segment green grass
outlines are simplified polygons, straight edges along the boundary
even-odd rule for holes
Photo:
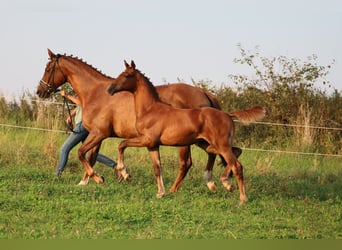
[[[215,165],[214,177],[219,189],[214,194],[208,190],[203,179],[203,172],[206,161],[206,154],[194,147],[192,151],[194,163],[180,190],[174,194],[168,194],[162,199],[156,199],[157,187],[150,161],[146,149],[140,148],[129,148],[126,153],[126,163],[133,178],[131,183],[118,184],[112,170],[98,163],[95,167],[97,171],[106,178],[106,185],[97,185],[92,180],[88,186],[80,187],[76,185],[81,178],[83,170],[78,162],[75,149],[71,154],[68,167],[60,179],[53,174],[60,147],[66,135],[41,132],[3,129],[0,134],[0,239],[82,239],[86,238],[97,239],[307,239],[342,239],[341,203],[342,177],[341,158],[304,156],[244,151],[240,159],[244,166],[246,186],[249,202],[240,208],[238,191],[228,194],[217,181],[223,169]],[[166,190],[170,188],[178,171],[178,157],[176,148],[163,147],[161,152]],[[101,152],[112,157],[116,154],[117,139],[109,139],[104,142]]]

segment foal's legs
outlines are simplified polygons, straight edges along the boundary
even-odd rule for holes
[[[232,147],[232,151],[236,158],[237,160],[239,157],[242,153],[242,149],[238,147]],[[233,172],[231,168],[228,174],[228,178],[232,177],[233,176]],[[221,159],[224,166],[228,165],[227,164],[222,156],[221,155]],[[231,184],[229,190],[230,192],[234,191],[234,188]],[[227,182],[228,184],[228,179]]]
[[[162,177],[162,171],[160,158],[159,147],[154,147],[156,148],[150,148],[148,149],[152,162],[154,170],[154,173],[156,177],[158,188],[157,198],[162,198],[165,194],[165,190]]]
[[[206,167],[206,171],[205,172],[204,177],[207,183],[207,187],[212,191],[216,191],[217,190],[217,186],[216,185],[212,179],[213,175],[212,176],[213,167],[215,162],[216,156],[216,154],[208,153],[208,159]]]
[[[231,170],[235,176],[237,181],[240,194],[240,205],[247,202],[247,197],[244,184],[243,170],[243,166],[242,165],[237,159],[231,150],[227,150],[229,151],[221,156],[224,157],[224,158],[227,164],[220,178],[220,180],[225,188],[229,191],[231,191],[233,187],[229,184],[228,179]]]
[[[217,189],[216,185],[212,179],[213,175],[212,176],[213,167],[214,165],[217,152],[209,143],[204,140],[201,141],[197,143],[197,147],[198,146],[205,150],[208,154],[208,161],[206,166],[206,170],[204,174],[204,179],[206,180],[208,188],[212,191],[216,191]],[[241,155],[242,151],[240,148],[236,147],[232,147],[232,153],[235,155],[236,159]],[[233,174],[232,170],[229,170],[227,174],[227,178],[226,183],[228,183],[228,178]],[[226,160],[221,156],[222,163],[225,167],[227,165]],[[232,185],[228,185],[230,186],[229,191],[233,191]]]
[[[191,151],[190,146],[185,146],[183,147],[179,147],[179,151],[180,163],[178,174],[175,181],[169,191],[171,193],[178,191],[179,188],[181,184],[188,172],[192,165]]]
[[[126,168],[124,164],[124,150],[128,147],[148,147],[149,152],[152,160],[155,174],[157,180],[158,190],[157,197],[160,198],[165,194],[165,190],[162,178],[160,159],[159,151],[159,147],[149,147],[151,144],[148,138],[140,137],[136,137],[138,138],[133,138],[121,141],[121,142],[118,147],[118,156],[117,169],[122,176],[125,180],[130,177],[129,176],[126,171]]]

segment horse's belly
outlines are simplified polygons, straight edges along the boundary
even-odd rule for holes
[[[196,143],[198,134],[194,131],[185,131],[181,132],[178,130],[166,130],[168,131],[164,131],[160,138],[160,142],[162,145],[175,146],[179,146],[190,145]]]

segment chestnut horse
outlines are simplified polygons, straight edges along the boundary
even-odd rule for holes
[[[87,185],[88,176],[93,177],[97,183],[103,183],[102,177],[98,176],[92,168],[95,163],[96,156],[103,140],[108,137],[133,138],[137,136],[135,125],[134,99],[132,94],[128,92],[123,92],[112,97],[106,93],[106,88],[114,79],[103,74],[91,66],[85,63],[80,59],[70,56],[55,54],[48,49],[50,60],[47,64],[41,81],[37,89],[38,97],[47,98],[66,82],[70,83],[78,97],[82,105],[83,111],[83,124],[90,133],[79,149],[78,153],[79,158],[85,169],[85,173],[80,184]],[[163,101],[173,106],[181,108],[212,107],[221,109],[215,97],[211,94],[199,88],[184,84],[173,84],[158,86],[157,91]],[[179,147],[180,162],[179,171],[175,181],[170,190],[170,193],[176,191],[185,177],[192,164],[190,147]],[[215,159],[215,154],[209,154],[207,169],[212,169]],[[238,157],[241,153],[241,149],[235,147],[234,151]],[[88,151],[88,160],[85,156]]]
[[[126,70],[119,75],[108,88],[108,93],[112,95],[122,91],[129,91],[133,93],[135,102],[136,122],[136,128],[138,133],[137,137],[124,140],[119,144],[118,151],[118,162],[117,169],[121,172],[123,176],[127,175],[124,163],[124,150],[128,147],[147,147],[152,158],[153,166],[158,165],[154,169],[157,178],[158,188],[157,197],[162,197],[165,193],[162,177],[159,150],[159,145],[178,146],[197,144],[207,152],[213,154],[218,154],[223,158],[223,162],[225,167],[220,179],[223,185],[227,190],[231,191],[231,186],[228,181],[229,174],[231,170],[236,177],[240,194],[240,204],[247,202],[247,196],[245,190],[243,171],[243,167],[234,154],[232,148],[232,144],[234,133],[234,126],[231,116],[238,118],[241,122],[246,123],[252,122],[264,117],[265,113],[264,109],[259,106],[255,106],[248,110],[235,111],[228,114],[219,110],[211,108],[183,109],[174,108],[161,102],[155,88],[149,80],[140,71],[136,69],[133,61],[129,64],[125,61]],[[217,189],[212,180],[212,173],[206,173],[208,187],[212,189]]]

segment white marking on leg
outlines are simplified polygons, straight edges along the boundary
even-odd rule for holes
[[[158,192],[156,196],[158,197],[156,198],[162,198],[165,194],[165,190],[162,177],[161,175],[158,177],[157,178]]]
[[[212,180],[212,171],[205,170],[207,171],[204,172],[204,176],[203,176],[206,181],[209,182]]]
[[[90,178],[88,175],[84,181],[83,179],[77,184],[80,186],[84,186],[88,184]]]
[[[205,179],[207,183],[207,187],[210,189],[208,190],[215,191],[217,190],[217,188],[215,184],[213,180],[212,182],[212,171],[210,171],[206,170],[204,173],[204,179]]]

